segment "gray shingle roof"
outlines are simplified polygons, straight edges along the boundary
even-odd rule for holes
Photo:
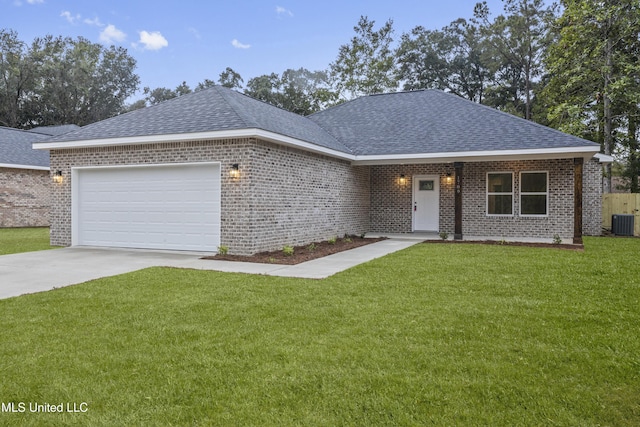
[[[418,91],[366,96],[317,113],[309,117],[343,143],[352,149],[355,155],[411,154],[528,149],[597,146],[592,142],[528,121],[438,90],[422,90]]]
[[[32,143],[46,140],[50,136],[22,130],[4,127],[0,127],[0,164],[45,167],[49,167],[49,153],[46,151],[36,150],[32,149]]]
[[[56,136],[64,134],[81,128],[74,124],[68,124],[66,125],[42,126],[34,128],[29,130],[29,132],[32,132],[52,136]]]
[[[191,133],[256,128],[287,136],[339,151],[349,152],[348,148],[322,129],[314,122],[302,116],[278,108],[221,86],[216,86],[211,88],[178,97],[156,105],[137,110],[85,126],[78,130],[70,132],[58,137],[51,138],[46,142],[57,142],[158,135]]]
[[[92,124],[59,136],[50,137],[46,142],[61,142],[234,130],[254,128],[272,132],[349,154],[362,155],[405,155],[455,152],[547,149],[571,147],[584,147],[588,150],[598,148],[596,144],[438,90],[426,90],[366,96],[306,117],[297,115],[220,86],[179,97],[154,106],[141,109]]]

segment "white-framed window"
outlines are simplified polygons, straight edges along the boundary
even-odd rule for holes
[[[513,172],[489,172],[487,175],[487,215],[492,216],[512,216],[513,214],[514,197]]]
[[[548,216],[548,202],[549,198],[548,185],[548,171],[524,171],[520,173],[520,216]]]

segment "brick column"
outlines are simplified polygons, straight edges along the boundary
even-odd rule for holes
[[[455,184],[454,205],[455,203],[454,212],[455,223],[454,228],[454,240],[462,240],[463,236],[462,223],[462,196],[463,162],[455,162],[454,165],[455,173],[454,180]]]
[[[582,222],[583,218],[582,211],[583,187],[583,170],[584,158],[574,158],[574,231],[573,244],[583,244],[582,236],[583,226]]]

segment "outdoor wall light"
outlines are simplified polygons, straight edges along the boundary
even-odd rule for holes
[[[62,171],[58,170],[53,175],[53,181],[59,184],[63,182],[63,176]]]
[[[239,170],[239,164],[235,163],[236,164],[232,164],[231,168],[229,173],[232,178],[239,178],[240,175]]]
[[[402,185],[406,184],[406,178],[404,174],[401,174],[399,178],[399,183]]]
[[[451,173],[447,173],[446,176],[446,182],[447,184],[451,184],[453,181],[452,175]]]

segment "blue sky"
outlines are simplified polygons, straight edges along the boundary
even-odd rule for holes
[[[340,46],[349,42],[354,34],[353,28],[362,14],[376,21],[376,29],[388,19],[393,19],[396,38],[418,25],[437,30],[459,17],[471,18],[476,0],[455,0],[443,1],[421,0],[353,1],[264,0],[201,1],[185,0],[181,1],[115,0],[106,1],[78,0],[0,0],[0,27],[17,31],[21,40],[30,42],[36,37],[47,35],[76,37],[81,36],[93,42],[125,47],[137,61],[137,73],[141,79],[141,86],[176,88],[184,79],[192,88],[206,78],[217,81],[219,73],[229,66],[240,73],[246,83],[250,78],[273,72],[280,73],[289,68],[325,69],[336,57]],[[502,12],[502,0],[487,0],[492,14]]]

